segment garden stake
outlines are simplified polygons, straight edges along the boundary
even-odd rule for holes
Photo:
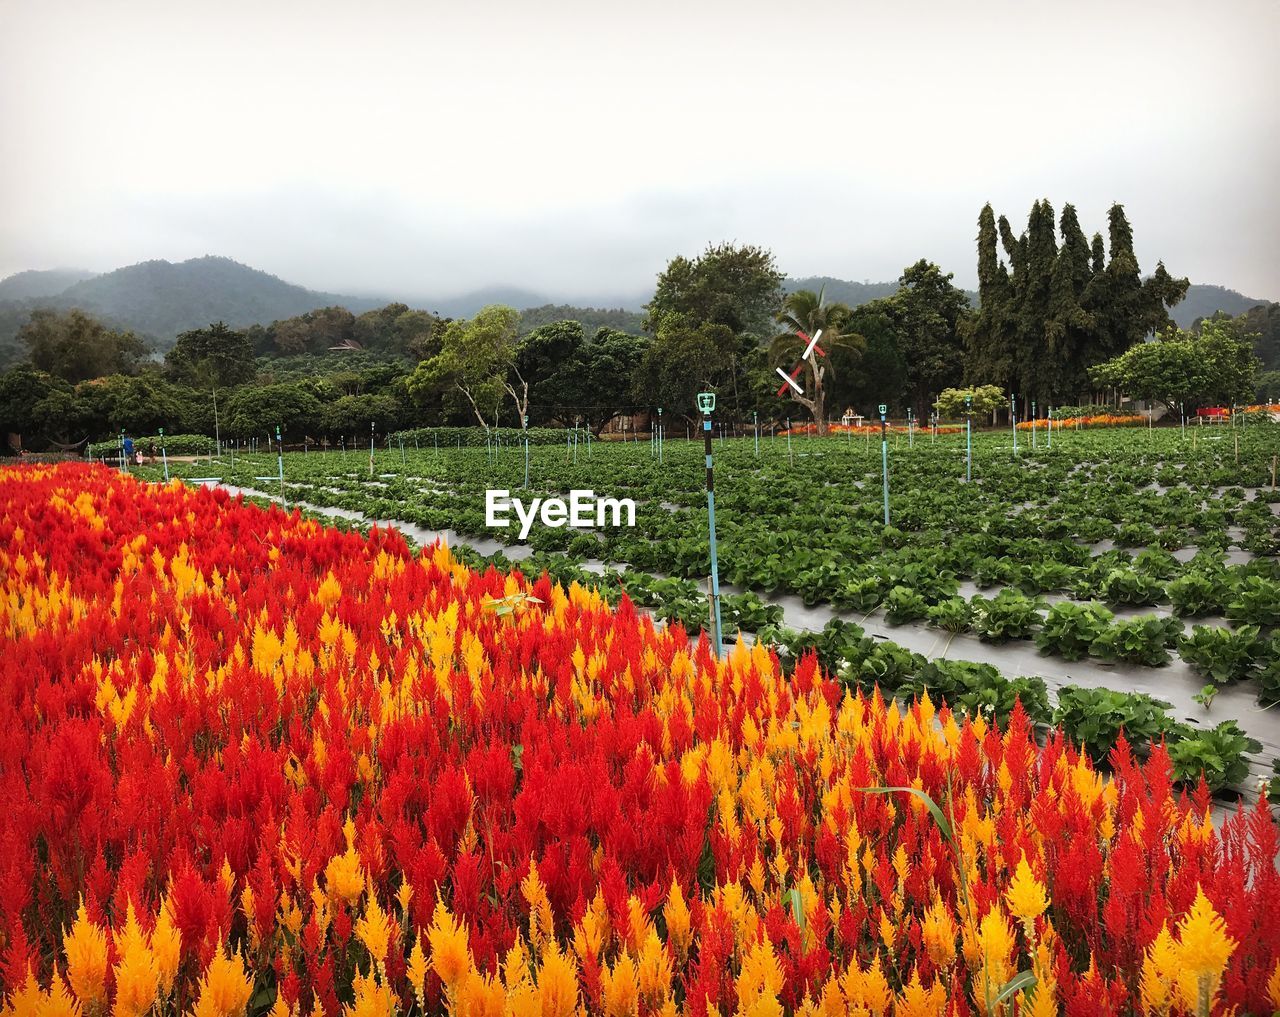
[[[887,528],[890,522],[889,509],[889,487],[887,449],[887,437],[886,404],[879,404],[879,410],[882,427],[882,467],[884,524]]]
[[[166,484],[170,481],[167,463],[167,457],[164,438],[164,429],[160,427],[159,432],[161,441],[162,459],[164,470],[164,477]]]
[[[722,633],[720,597],[718,579],[718,565],[715,518],[711,414],[715,405],[715,393],[698,393],[697,405],[703,414],[703,423],[710,552],[711,614],[713,629],[715,656],[719,658],[722,651]]]

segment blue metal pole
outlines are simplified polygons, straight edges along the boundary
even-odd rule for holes
[[[755,458],[759,459],[759,434],[758,411],[753,411],[754,443]]]
[[[970,482],[972,473],[972,421],[971,402],[967,398],[966,403],[966,448],[967,452],[966,473],[966,482]]]
[[[1013,436],[1013,455],[1016,457],[1018,453],[1017,442],[1017,432],[1016,427],[1017,423],[1016,410],[1016,393],[1011,398],[1010,411],[1011,409],[1011,428]]]
[[[719,586],[718,581],[718,559],[715,523],[715,509],[712,450],[712,424],[710,414],[705,414],[703,423],[706,472],[706,481],[710,546],[710,560],[715,651],[717,658],[721,655],[723,644],[723,635]]]
[[[164,478],[167,485],[170,479],[167,464],[167,456],[164,438],[164,429],[160,428],[160,434],[162,454],[162,459],[164,470]]]
[[[276,439],[278,447],[278,467],[280,490],[280,494],[283,501],[284,496],[283,452],[282,436],[279,425],[276,425]]]
[[[890,524],[889,504],[889,486],[887,452],[887,422],[886,413],[882,410],[881,414],[882,432],[882,478],[884,522],[886,527]]]

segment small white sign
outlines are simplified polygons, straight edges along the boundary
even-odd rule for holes
[[[535,498],[527,503],[518,498],[513,498],[508,489],[491,489],[486,491],[486,525],[492,528],[508,528],[513,524],[509,514],[513,511],[520,524],[519,539],[525,540],[535,520],[540,519],[543,525],[556,528],[567,525],[577,528],[589,529],[610,525],[635,527],[635,502],[629,498],[618,499],[596,495],[594,491],[587,489],[570,490],[568,501],[560,498]]]

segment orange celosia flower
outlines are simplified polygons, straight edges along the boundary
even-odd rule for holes
[[[424,989],[428,968],[426,956],[422,946],[422,939],[420,931],[416,937],[406,966],[406,977],[414,990],[420,1009],[424,1007],[425,993]]]
[[[568,1017],[576,1011],[578,1004],[578,983],[574,962],[570,956],[560,952],[553,939],[542,957],[542,964],[538,974],[537,984],[542,1017]]]
[[[428,931],[432,967],[446,987],[451,990],[456,986],[471,968],[473,964],[470,952],[466,928],[455,920],[442,901],[438,901],[434,911],[432,924]]]
[[[348,848],[341,854],[334,856],[325,868],[325,879],[328,896],[336,902],[351,902],[356,900],[365,889],[365,877],[359,856],[354,847],[355,834],[354,823],[349,819],[343,828]]]
[[[228,954],[224,945],[219,947],[200,981],[199,997],[190,1017],[242,1017],[252,995],[252,981],[246,972],[239,952]]]
[[[613,966],[604,970],[601,977],[604,1010],[607,1017],[631,1017],[639,1011],[639,986],[636,967],[629,954],[624,952]]]
[[[78,909],[77,917],[63,943],[67,959],[67,979],[78,1000],[87,1007],[106,1000],[106,978],[108,965],[106,936],[105,932],[88,920],[83,902]]]
[[[181,959],[181,935],[174,923],[170,905],[166,902],[161,909],[150,938],[150,946],[156,961],[159,978],[159,992],[161,996],[167,995],[172,988]]]
[[[366,976],[357,972],[353,980],[354,997],[352,1005],[343,1007],[343,1017],[385,1017],[396,1012],[396,1000],[389,988],[381,983],[373,972]]]
[[[139,1017],[148,1012],[156,1001],[160,982],[160,974],[158,964],[138,923],[133,904],[129,900],[126,907],[126,921],[122,929],[114,935],[119,960],[114,968],[115,1000],[112,1009],[112,1017]]]
[[[386,960],[391,934],[390,922],[386,913],[380,906],[376,896],[371,890],[368,897],[364,914],[355,924],[354,931],[357,937],[369,952],[373,960],[380,965]]]
[[[672,974],[671,960],[665,947],[654,928],[650,927],[643,943],[638,961],[638,971],[641,995],[650,1007],[658,1007],[667,997],[670,991]]]
[[[687,952],[691,941],[691,915],[678,882],[673,879],[666,903],[663,909],[663,915],[669,941],[676,953],[678,959],[683,959]]]

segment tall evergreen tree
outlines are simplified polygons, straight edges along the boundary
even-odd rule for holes
[[[993,383],[1008,389],[1013,383],[1013,338],[1011,331],[1010,311],[1012,284],[1008,270],[1000,260],[997,248],[998,228],[992,207],[988,202],[979,215],[978,256],[979,311],[963,323],[961,329],[967,352],[965,378],[976,383]]]
[[[1168,309],[1184,298],[1189,280],[1173,278],[1161,262],[1147,280],[1142,278],[1134,249],[1133,231],[1122,206],[1115,203],[1108,213],[1108,246],[1098,233],[1087,243],[1073,206],[1065,204],[1057,230],[1062,246],[1056,240],[1052,205],[1046,200],[1034,203],[1025,232],[1016,236],[1006,217],[996,218],[989,204],[979,218],[978,257],[980,309],[964,328],[967,349],[966,380],[974,384],[995,383],[1046,406],[1057,401],[1079,401],[1088,394],[1088,368],[1169,327]],[[1009,267],[1002,264],[995,244],[998,237]]]

